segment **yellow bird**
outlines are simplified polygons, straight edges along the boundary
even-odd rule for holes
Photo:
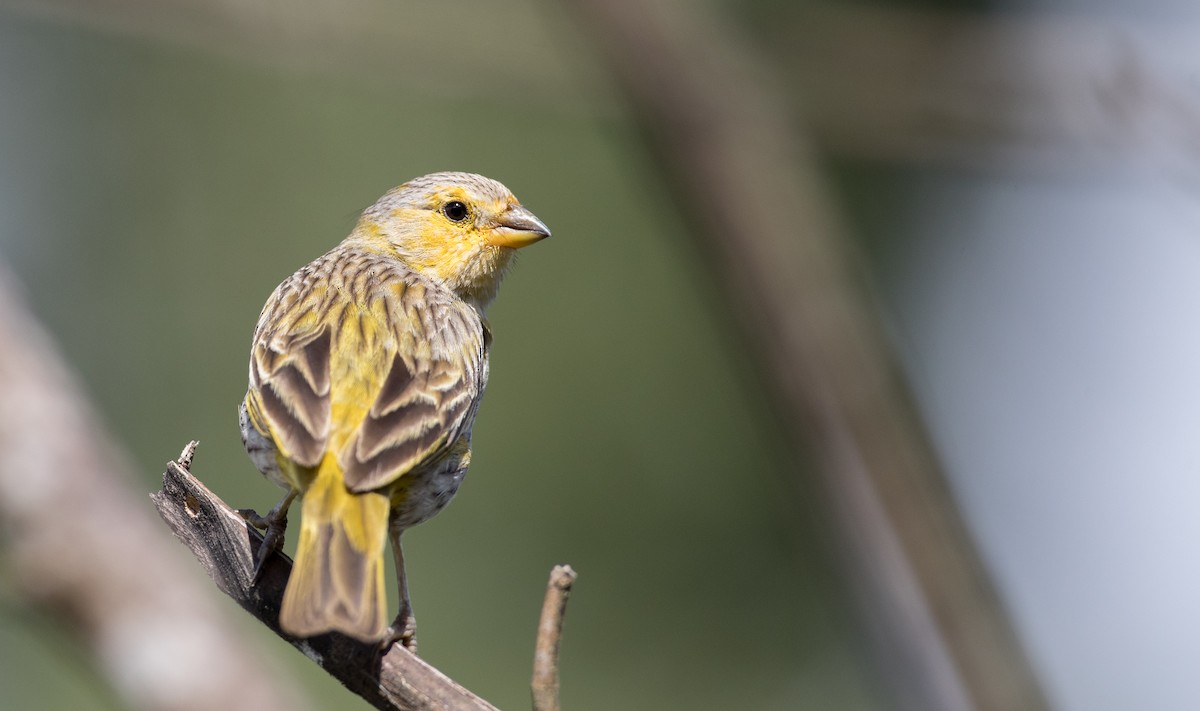
[[[257,469],[289,492],[265,517],[243,510],[249,522],[267,531],[255,570],[256,580],[266,559],[282,542],[288,506],[299,495],[302,517],[295,561],[280,610],[280,628],[294,636],[305,637],[336,630],[366,642],[401,643],[415,650],[415,623],[407,590],[400,534],[437,514],[455,495],[469,466],[471,429],[487,380],[491,334],[484,314],[517,250],[549,236],[550,231],[499,182],[471,173],[443,172],[416,178],[390,191],[365,211],[344,242],[295,273],[278,286],[265,304],[253,335],[248,391],[239,410],[244,446]],[[389,537],[395,559],[401,607],[391,627],[387,626],[383,551]]]

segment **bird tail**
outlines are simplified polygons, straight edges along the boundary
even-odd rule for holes
[[[301,528],[294,564],[281,605],[279,621],[284,631],[301,638],[336,630],[366,642],[379,641],[385,633],[387,604],[384,577],[384,548],[386,544],[389,512],[388,496],[378,493],[351,493],[345,485],[341,468],[333,455],[327,453],[319,466],[312,484],[303,496]]]

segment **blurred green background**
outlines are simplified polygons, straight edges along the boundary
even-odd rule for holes
[[[83,377],[106,421],[135,458],[146,493],[156,488],[164,465],[192,437],[201,441],[195,473],[231,504],[266,509],[281,493],[257,474],[240,448],[235,409],[244,391],[250,332],[265,298],[281,279],[343,238],[363,208],[395,183],[434,170],[469,170],[499,179],[554,230],[553,238],[523,253],[490,314],[496,336],[490,386],[475,431],[475,458],[466,485],[443,515],[405,535],[422,657],[501,708],[526,708],[535,622],[549,568],[567,561],[581,574],[567,616],[563,653],[563,702],[568,709],[880,709],[822,533],[784,495],[788,456],[732,328],[630,123],[562,17],[542,15],[545,26],[471,3],[454,6],[488,13],[475,19],[421,5],[408,34],[449,35],[399,52],[395,66],[355,58],[373,70],[357,74],[306,46],[303,33],[267,37],[285,58],[254,43],[205,51],[205,40],[152,41],[126,31],[0,9],[0,250],[24,281],[28,299]],[[0,607],[0,684],[6,709],[118,709],[72,639],[10,600]],[[262,653],[277,658],[322,709],[366,707],[229,603]]]
[[[817,486],[802,484],[804,451],[781,435],[737,327],[638,128],[568,4],[536,0],[292,0],[0,0],[0,256],[21,275],[30,305],[48,325],[141,473],[137,496],[157,488],[163,466],[192,437],[201,440],[196,473],[232,504],[266,509],[279,497],[242,453],[236,426],[252,324],[277,282],[343,238],[360,210],[397,183],[432,170],[473,170],[502,180],[553,229],[555,237],[524,252],[491,313],[496,337],[491,384],[476,428],[473,472],[452,507],[405,537],[423,657],[502,708],[525,708],[536,617],[550,565],[567,561],[580,572],[562,648],[565,709],[907,709],[879,669],[905,670],[903,655],[868,656],[851,615]],[[758,56],[798,129],[835,168],[820,175],[870,260],[888,328],[964,519],[1053,707],[1071,711],[1194,711],[1200,704],[1192,661],[1200,656],[1200,566],[1194,565],[1200,493],[1200,332],[1192,326],[1200,296],[1200,156],[1194,131],[1200,111],[1200,12],[1191,0],[657,0],[703,15]],[[21,606],[0,564],[0,708],[119,709],[70,629]],[[322,709],[363,705],[227,602],[263,656],[286,669]]]

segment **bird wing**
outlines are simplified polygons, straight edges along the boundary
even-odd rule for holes
[[[264,309],[255,334],[250,374],[252,419],[265,422],[283,456],[302,467],[316,467],[326,452],[335,452],[349,490],[359,492],[378,489],[445,452],[471,424],[486,378],[485,327],[473,311],[450,295],[408,273],[357,255],[325,256],[280,285]],[[336,287],[329,271],[337,270]]]
[[[390,484],[406,473],[438,458],[470,427],[486,377],[484,329],[480,319],[464,305],[448,300],[433,288],[418,281],[402,280],[386,284],[361,318],[375,317],[394,343],[377,367],[382,377],[357,428],[339,455],[348,489],[367,492]]]
[[[264,307],[254,334],[250,368],[250,387],[247,402],[252,420],[264,435],[271,437],[280,453],[287,460],[304,467],[317,467],[326,451],[331,422],[331,352],[332,336],[330,324],[320,317],[320,305],[334,289],[316,284],[299,272],[279,286]]]

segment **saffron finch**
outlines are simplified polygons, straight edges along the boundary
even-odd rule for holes
[[[256,579],[269,555],[282,544],[288,507],[298,496],[302,515],[294,565],[281,605],[279,621],[282,630],[300,638],[333,631],[386,646],[397,640],[415,650],[415,620],[408,594],[400,538],[403,531],[436,515],[456,494],[471,460],[471,429],[488,379],[491,332],[484,314],[517,250],[549,236],[550,231],[499,182],[471,173],[445,172],[418,177],[390,191],[367,209],[345,241],[283,281],[266,301],[253,335],[248,391],[239,410],[244,446],[257,469],[288,492],[265,517],[243,510],[249,522],[267,531],[255,568]],[[401,609],[390,626],[386,623],[385,546],[389,538],[395,559]]]

